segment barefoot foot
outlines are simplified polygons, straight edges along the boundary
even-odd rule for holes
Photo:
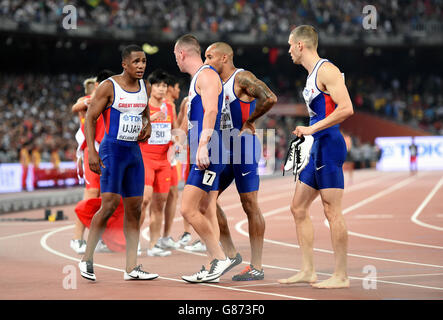
[[[300,272],[295,275],[289,278],[285,279],[279,279],[278,282],[282,284],[286,284],[303,283],[313,283],[317,281],[317,277],[315,272]]]
[[[332,277],[319,283],[311,284],[312,287],[322,289],[347,288],[349,288],[350,284],[349,278],[345,277],[341,277],[333,275]]]

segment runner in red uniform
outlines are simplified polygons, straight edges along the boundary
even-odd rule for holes
[[[171,141],[172,148],[170,148],[168,157],[170,161],[171,169],[171,174],[170,187],[165,206],[163,234],[159,241],[159,246],[163,249],[176,249],[180,247],[180,243],[174,241],[170,234],[171,229],[175,215],[177,206],[178,190],[178,182],[177,161],[175,154],[178,150]],[[167,103],[171,104],[174,126],[176,128],[178,127],[175,101],[180,97],[180,86],[178,78],[168,74],[167,83],[167,89],[165,99]]]
[[[78,114],[80,123],[80,127],[76,134],[76,139],[78,143],[77,153],[78,163],[78,169],[79,175],[85,180],[84,200],[100,197],[100,176],[90,170],[88,163],[89,153],[85,137],[85,130],[84,125],[86,112],[97,87],[104,80],[113,75],[113,72],[106,70],[102,70],[97,76],[97,78],[89,78],[84,81],[85,96],[79,98],[72,108],[73,112]],[[83,238],[85,226],[76,215],[76,221],[74,231],[74,236],[70,243],[70,247],[76,252],[80,254],[84,254],[86,247],[86,242]],[[104,125],[103,118],[101,115],[97,121],[96,125],[95,144],[96,149],[98,152],[99,145],[104,135]],[[100,240],[97,246],[97,251],[107,251],[107,249],[103,242]]]
[[[166,256],[172,253],[161,248],[160,243],[157,243],[160,238],[163,219],[163,209],[167,199],[171,181],[171,165],[168,159],[168,151],[171,145],[171,130],[175,128],[175,124],[172,105],[165,100],[168,76],[164,71],[158,70],[152,73],[148,78],[151,88],[151,95],[149,99],[150,116],[152,128],[151,136],[149,140],[145,142],[139,143],[142,153],[145,170],[145,184],[140,225],[142,225],[145,217],[146,210],[150,204],[150,242],[147,252],[148,256]]]

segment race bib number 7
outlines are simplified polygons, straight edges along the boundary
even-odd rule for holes
[[[117,140],[132,141],[137,141],[137,140],[142,128],[142,115],[120,113],[119,127],[117,135]]]
[[[209,170],[205,170],[202,183],[209,186],[212,186],[214,181],[216,177],[216,172],[214,172]]]

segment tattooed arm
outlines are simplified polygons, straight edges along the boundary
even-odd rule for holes
[[[254,122],[264,114],[269,111],[272,107],[277,101],[277,97],[269,88],[264,82],[256,78],[254,74],[248,71],[241,71],[236,76],[236,89],[236,94],[240,99],[245,100],[252,100],[251,98],[257,99],[255,109],[243,125],[241,132],[248,128],[254,134],[255,130]],[[244,99],[245,94],[250,99]]]

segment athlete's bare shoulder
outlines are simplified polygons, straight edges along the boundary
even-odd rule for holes
[[[91,107],[94,109],[98,108],[100,110],[104,109],[106,106],[114,100],[114,84],[108,79],[101,82],[94,93],[94,95],[91,102]]]
[[[201,70],[198,76],[197,81],[205,81],[209,80],[213,81],[215,79],[219,80],[219,76],[218,73],[213,69],[208,67]]]
[[[238,97],[243,100],[249,100],[244,96],[248,96],[251,98],[258,98],[256,99],[264,98],[268,98],[275,95],[264,82],[258,79],[252,72],[244,70],[245,71],[238,72],[235,77],[235,87],[234,89]]]
[[[340,78],[343,78],[340,70],[337,66],[332,63],[328,61],[325,61],[319,68],[317,73],[318,77],[323,78],[328,78],[340,76]]]
[[[316,79],[318,87],[323,91],[330,92],[327,88],[333,85],[344,85],[344,78],[339,68],[330,62],[326,60],[319,68],[317,72],[317,79]]]
[[[95,92],[95,96],[100,95],[102,95],[109,92],[111,94],[112,94],[114,89],[113,88],[114,86],[112,82],[108,79],[106,79],[99,84]]]
[[[235,82],[239,84],[242,87],[246,87],[258,80],[255,75],[251,72],[246,70],[241,70],[243,71],[239,71],[235,76]]]
[[[200,71],[200,72],[196,81],[196,85],[199,95],[200,93],[198,89],[203,89],[213,87],[211,86],[217,85],[220,92],[222,87],[221,82],[219,74],[214,70],[211,68],[205,68]]]
[[[338,106],[341,110],[346,110],[351,116],[353,112],[352,102],[350,98],[349,93],[346,87],[344,76],[336,66],[329,62],[325,62],[319,67],[317,74],[317,79],[316,79],[318,88],[326,93],[330,94],[331,98]]]

